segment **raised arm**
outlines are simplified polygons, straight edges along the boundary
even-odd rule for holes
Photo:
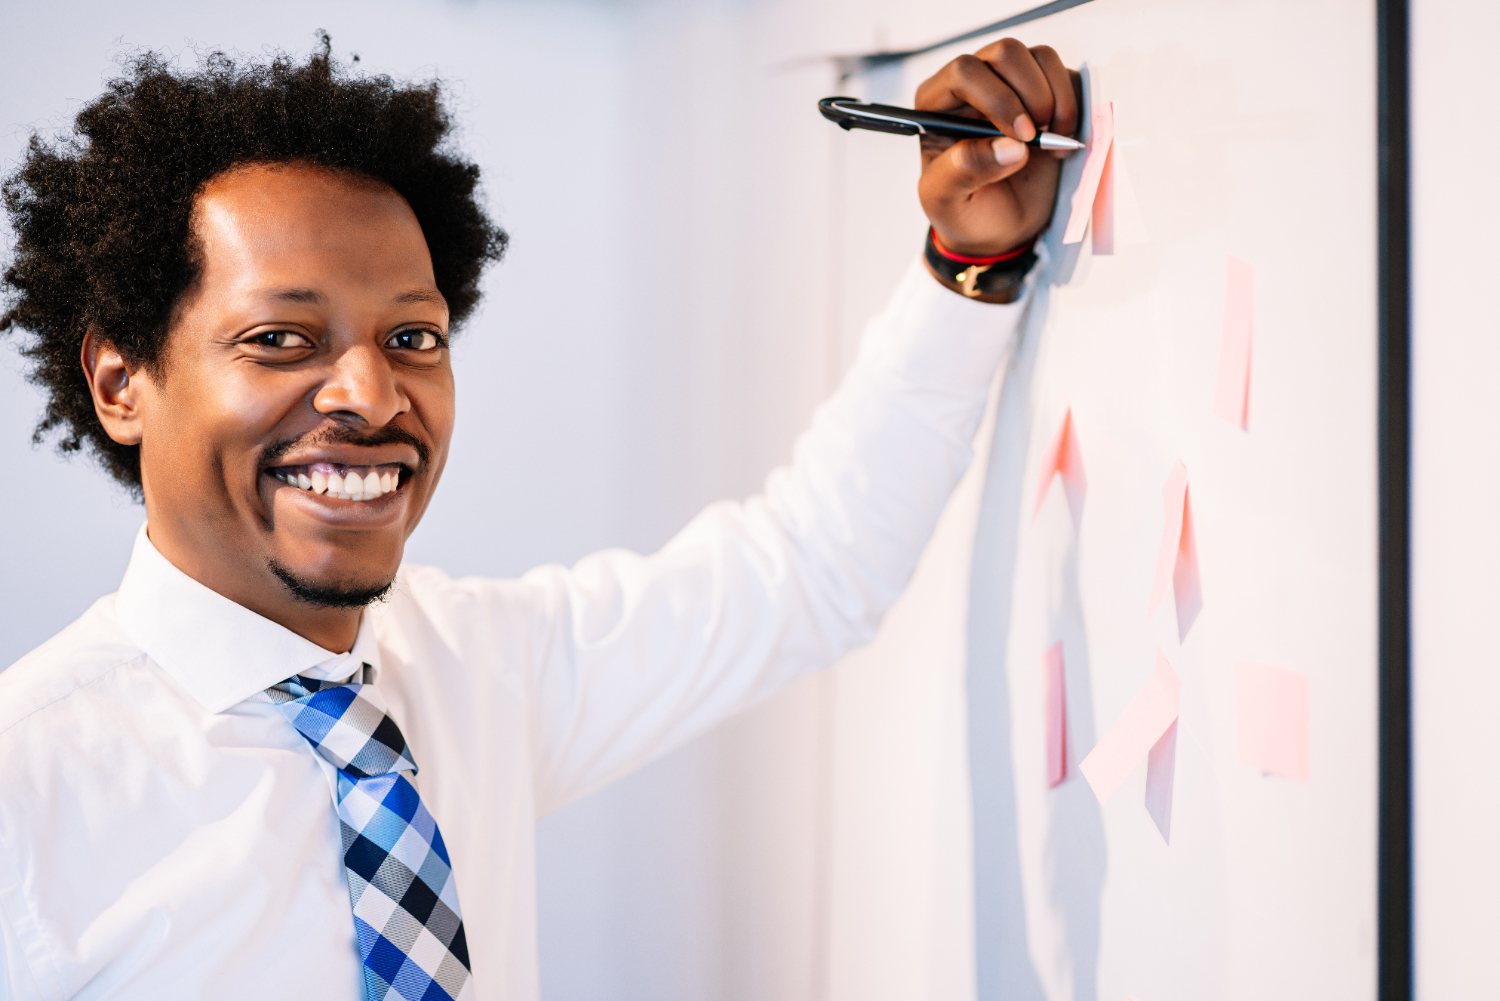
[[[525,577],[539,605],[532,677],[539,809],[552,809],[607,782],[871,639],[884,612],[902,592],[953,489],[972,459],[971,445],[994,373],[1005,355],[1026,304],[1020,286],[996,296],[954,294],[963,287],[914,262],[889,306],[867,328],[857,363],[796,444],[792,465],[771,473],[763,493],[742,502],[713,504],[658,553],[648,556],[610,550],[581,560],[574,568],[543,567]],[[959,255],[992,255],[1029,245],[1051,216],[1059,164],[1052,156],[1028,157],[1024,143],[1039,126],[1070,133],[1078,119],[1073,84],[1055,53],[1006,41],[952,62],[918,90],[919,107],[986,116],[1015,139],[924,142],[920,196],[939,239]]]

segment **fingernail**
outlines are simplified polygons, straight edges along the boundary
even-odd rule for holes
[[[1014,128],[1016,133],[1016,137],[1023,142],[1027,142],[1035,138],[1037,134],[1035,126],[1027,114],[1023,114],[1018,116],[1014,123]]]
[[[992,146],[996,160],[1001,166],[1007,167],[1015,165],[1025,159],[1027,155],[1027,148],[1022,142],[1006,137],[1002,137],[992,140]]]

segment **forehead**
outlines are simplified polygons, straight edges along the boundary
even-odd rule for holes
[[[210,181],[196,198],[192,219],[193,235],[203,254],[205,282],[283,281],[295,276],[302,285],[312,281],[434,284],[430,256],[418,221],[407,202],[396,191],[377,181],[304,165],[254,165],[235,169]]]

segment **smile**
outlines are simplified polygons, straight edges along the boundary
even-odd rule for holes
[[[309,465],[276,467],[266,470],[271,476],[297,489],[332,498],[360,502],[373,500],[400,489],[402,468],[400,464],[373,466],[350,466],[319,462]]]

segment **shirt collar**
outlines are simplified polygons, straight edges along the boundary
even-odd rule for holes
[[[174,566],[151,544],[144,524],[139,532],[115,602],[120,620],[130,638],[210,713],[219,713],[296,674],[327,680],[344,680],[364,664],[371,665],[363,680],[373,682],[379,671],[379,652],[370,615],[363,616],[355,644],[348,654],[335,654],[206,587]]]

